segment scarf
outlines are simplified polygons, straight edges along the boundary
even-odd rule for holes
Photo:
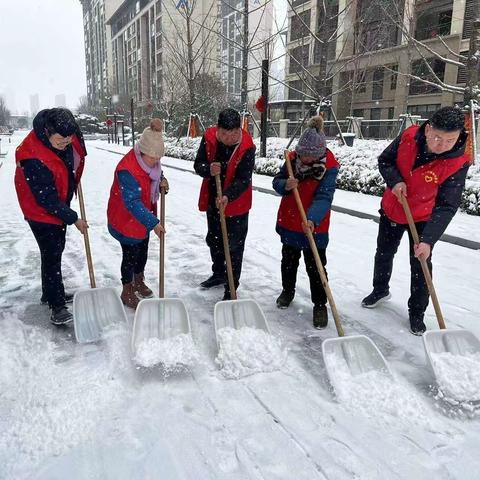
[[[301,162],[299,158],[296,159],[295,166],[295,177],[300,181],[304,180],[309,177],[313,177],[315,180],[320,181],[323,177],[325,173],[326,169],[326,156],[317,160],[312,164],[306,165]]]
[[[142,170],[148,174],[151,180],[151,200],[152,204],[157,203],[160,193],[159,188],[162,175],[162,170],[160,162],[152,167],[147,164],[142,157],[139,145],[137,143],[134,148],[134,152],[138,163]]]

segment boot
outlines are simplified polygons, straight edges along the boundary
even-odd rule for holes
[[[69,323],[73,321],[73,316],[68,310],[65,305],[61,305],[63,306],[58,306],[52,307],[52,311],[50,319],[51,323],[55,325],[64,325]]]
[[[313,326],[317,329],[322,329],[327,327],[328,321],[328,314],[327,309],[325,305],[314,305],[313,312]]]
[[[409,315],[410,327],[410,331],[413,335],[420,336],[426,331],[426,326],[423,320],[423,314],[418,315],[410,313]]]
[[[125,284],[123,286],[123,290],[121,294],[121,299],[124,305],[133,309],[134,309],[138,306],[139,300],[135,293],[134,285],[133,280],[131,283]]]
[[[385,302],[391,298],[391,294],[388,290],[381,292],[373,290],[371,294],[370,294],[362,300],[361,306],[365,308],[374,308],[381,303]]]
[[[153,292],[149,287],[148,288],[144,282],[144,273],[142,272],[143,273],[134,274],[134,278],[133,283],[134,287],[134,291],[137,292],[140,297],[144,298],[148,298],[153,297]]]
[[[200,283],[200,287],[207,289],[224,284],[225,283],[225,279],[224,275],[213,274],[213,275],[204,281]]]
[[[288,308],[288,307],[293,300],[295,295],[295,291],[291,292],[290,291],[282,290],[281,295],[277,298],[276,302],[277,308],[284,309]]]

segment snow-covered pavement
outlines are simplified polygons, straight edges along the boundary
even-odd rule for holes
[[[239,298],[253,298],[260,304],[276,337],[290,350],[281,371],[257,374],[237,380],[225,379],[215,362],[217,351],[213,326],[213,305],[222,297],[223,289],[199,290],[198,283],[210,274],[209,254],[205,242],[206,218],[196,209],[200,179],[189,173],[164,167],[171,189],[166,199],[166,296],[183,298],[189,312],[193,337],[201,360],[191,371],[165,376],[161,372],[136,369],[130,358],[130,329],[119,327],[110,331],[104,341],[94,345],[76,345],[71,328],[57,329],[48,323],[48,309],[40,304],[40,279],[38,247],[20,213],[13,186],[14,148],[27,132],[15,134],[0,172],[2,222],[0,232],[0,479],[196,479],[333,479],[476,479],[480,470],[480,423],[478,415],[449,405],[435,397],[421,339],[408,333],[406,310],[410,278],[406,238],[397,256],[392,283],[392,301],[373,311],[359,308],[360,299],[370,290],[377,226],[374,222],[333,213],[327,266],[331,287],[347,334],[367,334],[384,354],[396,378],[396,384],[379,382],[355,384],[337,400],[330,390],[321,353],[321,340],[337,335],[332,320],[326,330],[319,332],[311,327],[312,312],[307,277],[301,264],[296,298],[289,309],[280,311],[274,305],[280,290],[280,241],[274,230],[278,198],[255,191],[249,226]],[[480,288],[480,252],[440,242],[434,249],[434,280],[448,328],[468,328],[480,337],[478,292]],[[106,230],[106,206],[117,155],[90,147],[83,184],[97,286],[119,286],[120,247]],[[73,227],[69,230],[64,261],[64,277],[68,291],[89,287],[82,237]],[[146,280],[155,287],[158,273],[158,240],[151,238]],[[457,217],[459,228],[480,230],[480,218],[468,217],[464,225]],[[426,321],[428,328],[437,328],[433,308],[429,307]],[[360,194],[356,198],[359,205],[371,199]]]

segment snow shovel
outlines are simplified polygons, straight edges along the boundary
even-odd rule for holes
[[[250,299],[237,299],[230,252],[224,207],[221,203],[219,209],[225,259],[226,263],[227,276],[231,299],[217,302],[214,309],[214,324],[217,346],[219,342],[218,332],[223,328],[230,327],[238,330],[244,327],[259,329],[264,331],[270,334],[270,330],[265,316],[257,302]],[[217,195],[218,198],[223,198],[220,175],[215,176]]]
[[[182,300],[175,298],[164,298],[164,267],[165,237],[163,231],[160,236],[159,282],[159,298],[144,299],[139,302],[135,313],[131,346],[133,355],[136,359],[138,346],[145,340],[152,338],[157,338],[161,340],[173,337],[180,334],[186,334],[191,335],[190,322],[186,307]],[[165,226],[165,188],[161,187],[160,222],[163,227]]]
[[[354,376],[371,371],[379,371],[391,377],[391,372],[383,356],[371,339],[364,335],[360,335],[345,337],[334,299],[324,270],[312,232],[308,229],[306,233],[325,292],[333,315],[338,337],[324,340],[322,344],[322,348],[326,369],[331,383],[334,387],[339,373],[338,371],[342,365],[347,368],[351,376]],[[293,192],[303,224],[307,225],[307,217],[297,188],[295,187]],[[284,155],[289,176],[294,177],[291,163],[288,154],[288,150],[285,150]]]
[[[97,288],[94,273],[88,231],[84,232],[84,239],[91,289],[85,289],[77,291],[74,296],[73,303],[73,307],[74,329],[76,338],[79,343],[83,343],[94,342],[100,340],[103,330],[108,326],[115,323],[123,322],[127,322],[125,311],[118,292],[113,287],[107,287]],[[86,222],[86,217],[82,189],[80,182],[78,183],[78,194],[81,217]]]
[[[480,340],[471,332],[465,329],[449,330],[447,332],[443,316],[426,260],[419,259],[432,301],[439,326],[440,331],[428,331],[423,334],[423,340],[428,364],[432,370],[436,379],[441,378],[435,363],[434,358],[438,354],[449,353],[455,356],[480,354]],[[420,241],[413,217],[411,213],[407,199],[402,195],[402,203],[413,239],[415,244],[419,244]]]

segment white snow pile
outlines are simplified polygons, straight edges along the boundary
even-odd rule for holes
[[[199,356],[191,336],[187,334],[179,334],[170,338],[162,339],[155,337],[148,338],[141,341],[137,347],[134,360],[137,365],[149,368],[160,364],[167,372],[175,369],[194,365],[198,361]]]
[[[405,428],[416,425],[427,428],[433,431],[438,431],[440,420],[436,421],[429,404],[415,389],[382,371],[373,370],[355,375],[352,374],[344,357],[339,355],[333,355],[329,359],[330,369],[335,372],[334,376],[331,380],[338,400],[346,410],[354,416],[360,415],[366,418],[375,419],[386,426],[403,424]]]
[[[215,362],[220,366],[222,374],[227,378],[236,379],[261,372],[272,372],[281,368],[285,362],[288,353],[287,349],[283,348],[279,340],[263,330],[254,328],[246,327],[237,330],[229,327],[219,329],[217,333],[219,344],[219,352]]]
[[[105,365],[105,353],[92,351],[80,362],[49,339],[49,332],[37,327],[27,326],[13,316],[7,316],[0,320],[0,337],[2,341],[0,352],[0,444],[0,478],[29,478],[33,468],[44,458],[64,454],[74,446],[88,441],[100,432],[109,412],[117,408],[125,397],[124,385]]]
[[[460,355],[455,355],[450,352],[444,352],[440,353],[432,353],[431,356],[439,388],[445,396],[449,397],[457,401],[480,401],[480,353]]]

